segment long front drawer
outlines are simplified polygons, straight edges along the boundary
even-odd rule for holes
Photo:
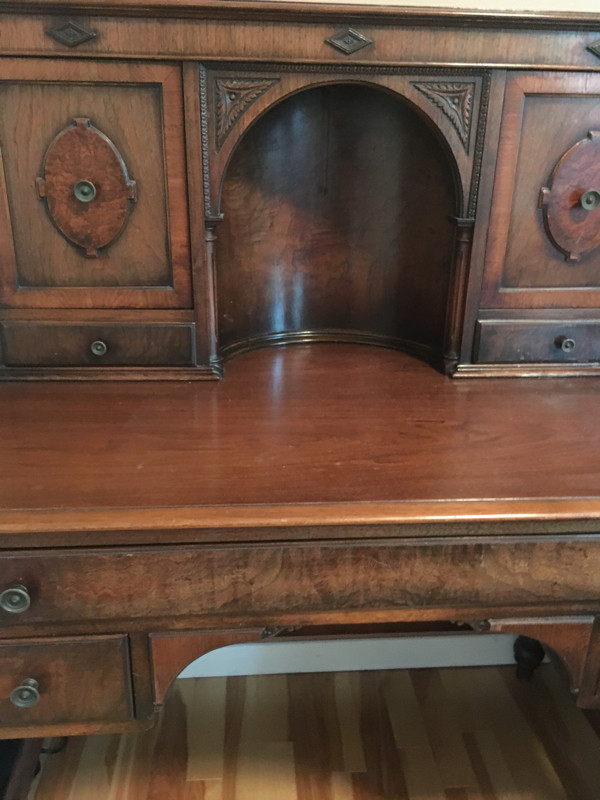
[[[600,539],[589,537],[558,537],[550,539],[542,537],[516,538],[501,540],[409,540],[381,542],[227,546],[167,547],[66,552],[53,555],[42,551],[3,553],[0,557],[0,591],[5,607],[12,596],[19,612],[0,610],[0,623],[6,631],[10,626],[125,620],[129,630],[146,626],[151,618],[170,621],[194,619],[194,624],[250,623],[269,624],[286,615],[306,616],[386,609],[460,608],[496,608],[596,601],[600,594]],[[18,586],[25,586],[31,599],[28,607]]]
[[[96,636],[67,639],[23,640],[16,642],[0,640],[0,726],[24,727],[36,725],[51,725],[65,723],[106,723],[124,722],[133,718],[133,711],[127,636]]]
[[[5,366],[14,367],[49,366],[53,367],[130,366],[191,366],[194,362],[193,324],[117,324],[89,323],[81,324],[15,323],[5,322],[2,327]]]
[[[525,321],[503,320],[482,320],[478,322],[476,357],[476,361],[482,363],[554,362],[600,362],[600,321],[579,322],[556,320],[535,320]]]

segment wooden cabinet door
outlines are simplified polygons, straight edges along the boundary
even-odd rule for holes
[[[596,157],[595,132],[600,136],[600,74],[514,73],[507,81],[503,118],[494,187],[482,298],[482,308],[550,308],[597,307],[600,303],[600,207],[585,208],[581,198],[589,191],[600,191],[600,159]],[[549,210],[548,198],[553,202],[552,214]]]
[[[20,308],[187,308],[191,303],[181,78],[179,66],[165,64],[3,59],[0,68],[0,304]]]

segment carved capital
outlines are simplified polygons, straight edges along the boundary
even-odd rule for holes
[[[235,124],[253,103],[274,85],[279,82],[278,78],[269,79],[265,78],[215,78],[214,82],[215,90],[216,130],[216,146],[219,150]]]
[[[457,133],[466,152],[469,150],[473,103],[475,91],[475,83],[451,82],[413,82],[412,85],[421,93],[449,119]]]

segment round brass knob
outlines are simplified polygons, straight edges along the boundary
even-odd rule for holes
[[[586,211],[590,211],[596,209],[600,204],[600,191],[594,190],[590,190],[583,193],[580,198],[580,204]]]
[[[7,589],[0,594],[0,608],[6,612],[13,614],[20,614],[24,612],[30,607],[31,599],[27,589],[24,585],[18,584]]]
[[[571,353],[575,348],[576,344],[575,340],[566,336],[560,336],[555,339],[555,346],[561,350],[566,353]]]
[[[20,685],[13,690],[10,695],[11,702],[16,706],[22,708],[29,708],[35,706],[40,700],[39,686],[37,681],[32,678],[27,678],[22,681]]]
[[[108,348],[107,344],[101,340],[97,340],[91,343],[90,349],[93,355],[99,357],[103,356],[108,352]]]
[[[83,203],[88,203],[94,200],[97,192],[96,188],[92,182],[88,180],[80,180],[73,186],[73,194],[77,200]]]

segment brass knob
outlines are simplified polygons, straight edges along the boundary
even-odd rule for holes
[[[596,190],[588,190],[581,195],[580,200],[580,204],[586,211],[590,211],[596,209],[600,204],[600,191]]]
[[[92,182],[88,180],[80,180],[73,186],[73,194],[77,200],[83,203],[88,203],[94,200],[97,192],[96,188]]]
[[[93,355],[99,357],[103,356],[108,352],[108,348],[107,344],[101,340],[97,340],[91,343],[90,349]]]
[[[26,611],[30,607],[31,599],[27,588],[23,584],[18,584],[7,589],[0,594],[0,608],[5,611],[12,614],[20,614]]]
[[[11,702],[16,706],[22,708],[29,708],[35,706],[40,700],[39,686],[37,681],[32,678],[27,678],[22,681],[20,685],[13,690],[10,695]]]
[[[561,349],[564,353],[571,353],[575,349],[576,343],[574,339],[568,337],[563,335],[556,338],[554,343],[556,347]]]

